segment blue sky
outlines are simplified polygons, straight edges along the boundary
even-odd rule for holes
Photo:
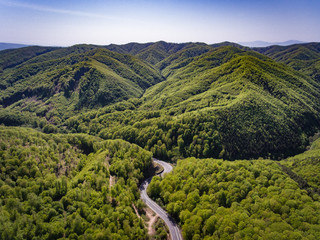
[[[67,46],[80,43],[89,43],[103,45],[113,43],[121,44],[131,42],[147,42],[163,40],[170,42],[199,42],[214,43],[223,41],[244,42],[259,40],[277,42],[289,40],[314,41],[320,41],[320,0],[314,0],[223,0],[219,1],[213,0],[184,1],[180,0],[118,0],[114,1],[102,0],[14,0],[0,0],[0,42],[9,42],[30,44]]]

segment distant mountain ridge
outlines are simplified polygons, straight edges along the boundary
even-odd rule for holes
[[[153,65],[158,63],[173,54],[174,54],[183,49],[191,47],[195,45],[208,46],[204,43],[169,43],[162,41],[151,43],[131,43],[120,45],[113,44],[105,46],[109,50],[124,54],[130,54],[136,56]]]
[[[186,45],[190,44],[192,42],[186,43],[168,43],[164,41],[158,41],[160,42],[139,43],[133,42],[125,44],[120,44],[98,45],[95,46],[104,47],[112,51],[115,51],[120,53],[124,53],[131,54],[135,55],[140,53],[140,51],[144,51],[147,48],[152,45],[162,45],[166,48],[170,45],[172,47],[171,52],[174,51],[175,46],[177,50]],[[287,40],[289,41],[279,42],[253,41],[249,42],[241,42],[235,43],[226,41],[221,43],[207,44],[213,47],[217,47],[229,45],[241,48],[250,47],[266,47],[274,45],[287,46],[295,44],[307,43],[302,41],[296,40]],[[0,50],[11,49],[24,47],[33,46],[28,44],[8,43],[0,43]],[[165,51],[170,52],[167,48]]]
[[[239,42],[240,45],[250,47],[266,47],[276,45],[283,46],[287,46],[295,44],[301,44],[306,42],[295,40],[287,40],[289,41],[279,42],[271,42],[261,41],[243,42]]]
[[[288,46],[271,46],[263,48],[254,48],[252,49],[274,59],[275,61],[284,63],[292,68],[305,74],[310,76],[317,81],[320,82],[320,43],[312,42],[313,43],[296,44]]]
[[[31,46],[29,45],[24,44],[10,43],[0,43],[0,51],[2,50],[9,49],[13,49],[18,48]]]

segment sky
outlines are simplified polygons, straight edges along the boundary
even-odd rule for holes
[[[35,45],[66,46],[83,43],[102,45],[106,45],[111,43],[120,44],[131,42],[153,42],[163,40],[169,42],[204,42],[210,44],[224,41],[239,42],[247,42],[259,40],[270,42],[278,42],[290,40],[298,40],[308,42],[315,41],[320,43],[320,0],[200,0],[196,1],[186,0],[116,0],[112,1],[104,0],[0,0],[0,42],[18,43]]]

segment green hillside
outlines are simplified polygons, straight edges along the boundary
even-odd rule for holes
[[[265,48],[259,48],[253,49],[268,56],[276,60],[277,61],[282,62],[303,73],[312,77],[317,81],[320,81],[320,43],[309,43],[305,44],[299,44],[288,46],[273,46]]]
[[[194,58],[203,54],[213,49],[212,48],[212,47],[202,44],[192,43],[177,52],[172,54],[168,57],[156,65],[161,71],[164,76],[167,77],[172,74],[174,70],[182,67],[185,66],[194,60]]]
[[[254,91],[260,90],[257,94],[263,94],[272,97],[286,99],[304,97],[303,101],[307,101],[312,94],[317,96],[319,84],[300,74],[263,56],[250,51],[243,51],[237,48],[229,47],[221,47],[196,57],[184,57],[175,62],[169,62],[172,63],[161,71],[167,76],[167,81],[161,83],[147,90],[143,97],[144,97],[147,103],[158,108],[170,107],[171,108],[178,104],[188,107],[194,101],[198,103],[210,97],[208,93],[214,90],[216,95],[222,92],[228,96],[231,91],[235,96],[245,88]],[[196,106],[195,109],[200,109],[204,106]],[[308,102],[312,104],[317,97]],[[232,97],[230,101],[225,101],[232,105]],[[212,106],[213,97],[209,102]]]
[[[305,190],[300,189],[297,183],[284,173],[277,163],[269,160],[235,161],[234,162],[212,159],[200,159],[190,158],[179,161],[173,172],[166,175],[163,179],[153,178],[148,189],[149,194],[157,201],[164,206],[170,215],[178,221],[182,228],[182,234],[185,240],[198,239],[313,239],[318,239],[320,229],[319,225],[320,217],[319,195],[309,196]]]
[[[318,131],[320,103],[319,83],[300,69],[294,70],[289,66],[277,62],[266,56],[245,48],[238,48],[236,44],[226,42],[211,46],[201,43],[192,43],[178,44],[158,42],[142,44],[110,45],[105,47],[90,45],[77,45],[67,48],[60,48],[32,57],[20,64],[4,69],[0,76],[1,91],[0,100],[0,122],[9,125],[26,125],[41,129],[45,132],[81,132],[99,136],[105,139],[121,138],[152,151],[156,156],[165,159],[188,157],[192,156],[201,158],[210,157],[230,159],[267,157],[265,158],[281,158],[302,152],[308,144],[308,137]]]
[[[103,109],[70,119],[66,122],[67,128],[75,132],[80,131],[96,134],[104,138],[121,138],[137,144],[150,150],[157,156],[165,159],[194,156],[199,157],[222,157],[227,159],[268,157],[275,158],[280,158],[303,151],[308,142],[308,136],[312,135],[319,127],[319,84],[310,78],[282,64],[278,63],[263,55],[229,46],[210,50],[197,46],[194,55],[188,53],[194,48],[181,51],[160,62],[157,66],[166,66],[161,70],[166,80],[148,89],[140,100],[123,103],[110,108]]]
[[[296,174],[300,177],[306,180],[306,186],[305,186],[307,190],[311,188],[312,191],[316,191],[319,195],[320,193],[320,139],[315,140],[308,150],[308,151],[281,161],[281,165],[282,164],[292,170]]]
[[[32,58],[37,56],[57,49],[58,48],[48,47],[38,47],[34,46],[36,47],[27,47],[16,49],[12,49],[0,51],[0,72],[1,74],[4,69],[14,67]]]
[[[270,152],[278,154],[282,153],[286,155],[298,150],[303,144],[305,134],[310,135],[315,129],[319,122],[318,114],[319,108],[319,85],[311,79],[269,59],[261,55],[231,47],[222,47],[196,57],[188,64],[177,64],[168,67],[170,74],[165,82],[160,83],[147,90],[143,97],[144,101],[143,108],[148,109],[163,109],[175,115],[179,118],[184,115],[196,118],[201,114],[213,116],[217,124],[217,129],[220,133],[222,144],[228,158],[242,157],[246,158],[254,155],[254,157],[265,156]]]
[[[236,47],[240,49],[246,50],[250,50],[250,48],[248,47],[246,47],[236,43],[226,41],[224,42],[212,44],[209,46],[216,48],[226,46],[231,46]]]
[[[283,47],[275,46],[253,50],[230,42],[208,45],[204,43],[168,43],[162,41],[153,43],[99,46],[83,44],[65,48],[33,47],[0,51],[0,239],[149,239],[143,202],[139,198],[138,184],[153,172],[151,156],[172,162],[177,167],[163,178],[154,177],[147,192],[180,224],[185,239],[317,239],[320,232],[319,177],[320,83],[318,78],[319,44],[315,43]],[[157,239],[165,239],[165,232],[159,222]]]
[[[50,121],[55,122],[54,117],[59,118],[58,121],[62,120],[66,117],[70,116],[83,109],[88,108],[97,108],[134,97],[140,97],[145,89],[163,80],[158,71],[151,66],[132,56],[120,54],[101,48],[89,45],[78,45],[68,48],[62,48],[51,51],[47,53],[47,49],[43,49],[42,52],[37,48],[25,49],[30,56],[27,60],[15,66],[8,67],[0,73],[0,104],[5,108],[0,115],[5,115],[1,121],[6,124],[10,121],[9,111],[24,112],[28,115],[32,114],[36,117],[43,117]],[[19,50],[12,50],[11,58],[14,59],[16,55],[21,54]],[[9,120],[4,120],[6,116]]]
[[[143,239],[147,239],[147,232],[142,221],[134,212],[133,203],[140,210],[143,205],[139,199],[138,181],[144,179],[144,175],[151,164],[151,154],[135,145],[130,144],[122,140],[110,141],[102,141],[98,138],[82,134],[47,135],[31,129],[0,127],[0,239],[7,239]],[[110,175],[116,180],[110,185]]]
[[[174,43],[169,43],[162,41],[157,42],[141,44],[137,43],[132,43],[121,45],[117,45],[113,44],[106,46],[107,49],[121,53],[130,54],[136,56],[145,61],[153,65],[157,64],[168,57],[184,49],[196,46],[200,46],[209,48],[211,47],[203,43],[184,43],[180,44]]]

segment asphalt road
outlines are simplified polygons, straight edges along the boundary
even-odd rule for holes
[[[161,173],[161,177],[163,177],[165,173],[168,173],[172,171],[173,169],[173,168],[169,163],[159,160],[155,158],[153,158],[153,161],[161,165],[164,169],[165,170]]]
[[[140,190],[141,198],[146,204],[149,208],[151,208],[154,212],[158,214],[160,218],[162,218],[168,227],[170,232],[171,240],[183,240],[180,230],[176,224],[166,211],[159,206],[159,205],[149,198],[146,191],[147,188],[152,179],[152,177],[151,177],[147,179],[140,185]],[[173,169],[171,165],[163,161],[153,158],[153,161],[163,166],[164,170],[161,174],[162,177],[165,173],[169,173]]]

